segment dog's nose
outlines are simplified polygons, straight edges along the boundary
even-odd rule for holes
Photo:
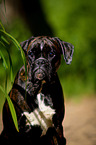
[[[38,65],[42,65],[46,62],[44,60],[40,60],[38,61],[37,62]]]
[[[45,64],[46,62],[47,61],[43,58],[40,58],[36,60],[35,63],[36,65],[41,66]]]
[[[39,58],[34,62],[34,66],[33,73],[35,78],[41,80],[45,79],[47,73],[48,67],[49,64],[47,59],[41,57]]]

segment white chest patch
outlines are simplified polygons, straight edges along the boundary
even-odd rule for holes
[[[22,113],[26,116],[26,117],[28,121],[27,120],[27,125],[30,125],[31,123],[32,126],[37,125],[41,126],[42,130],[43,130],[42,135],[44,135],[49,127],[53,126],[52,119],[52,117],[55,113],[55,109],[53,109],[49,106],[46,106],[44,102],[44,99],[41,99],[41,94],[38,94],[37,97],[38,105],[38,109],[36,109],[32,112],[31,113],[27,112]]]

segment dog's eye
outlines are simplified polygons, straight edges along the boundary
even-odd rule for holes
[[[27,55],[33,56],[33,52],[29,52],[29,54]]]
[[[31,52],[30,55],[33,55],[33,52]]]
[[[51,51],[49,54],[50,57],[53,57],[54,55],[53,51],[52,53]]]

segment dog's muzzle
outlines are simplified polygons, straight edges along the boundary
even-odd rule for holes
[[[42,80],[46,78],[47,76],[49,65],[47,64],[49,64],[47,59],[43,58],[39,58],[34,62],[34,66],[33,73],[35,78],[39,80]]]
[[[40,80],[42,80],[45,76],[45,74],[42,69],[38,69],[35,74],[35,78],[36,78]]]

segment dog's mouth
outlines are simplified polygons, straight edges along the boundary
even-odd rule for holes
[[[45,76],[45,72],[41,69],[37,69],[35,72],[35,74],[34,74],[36,79],[40,80],[44,80],[46,75]]]

